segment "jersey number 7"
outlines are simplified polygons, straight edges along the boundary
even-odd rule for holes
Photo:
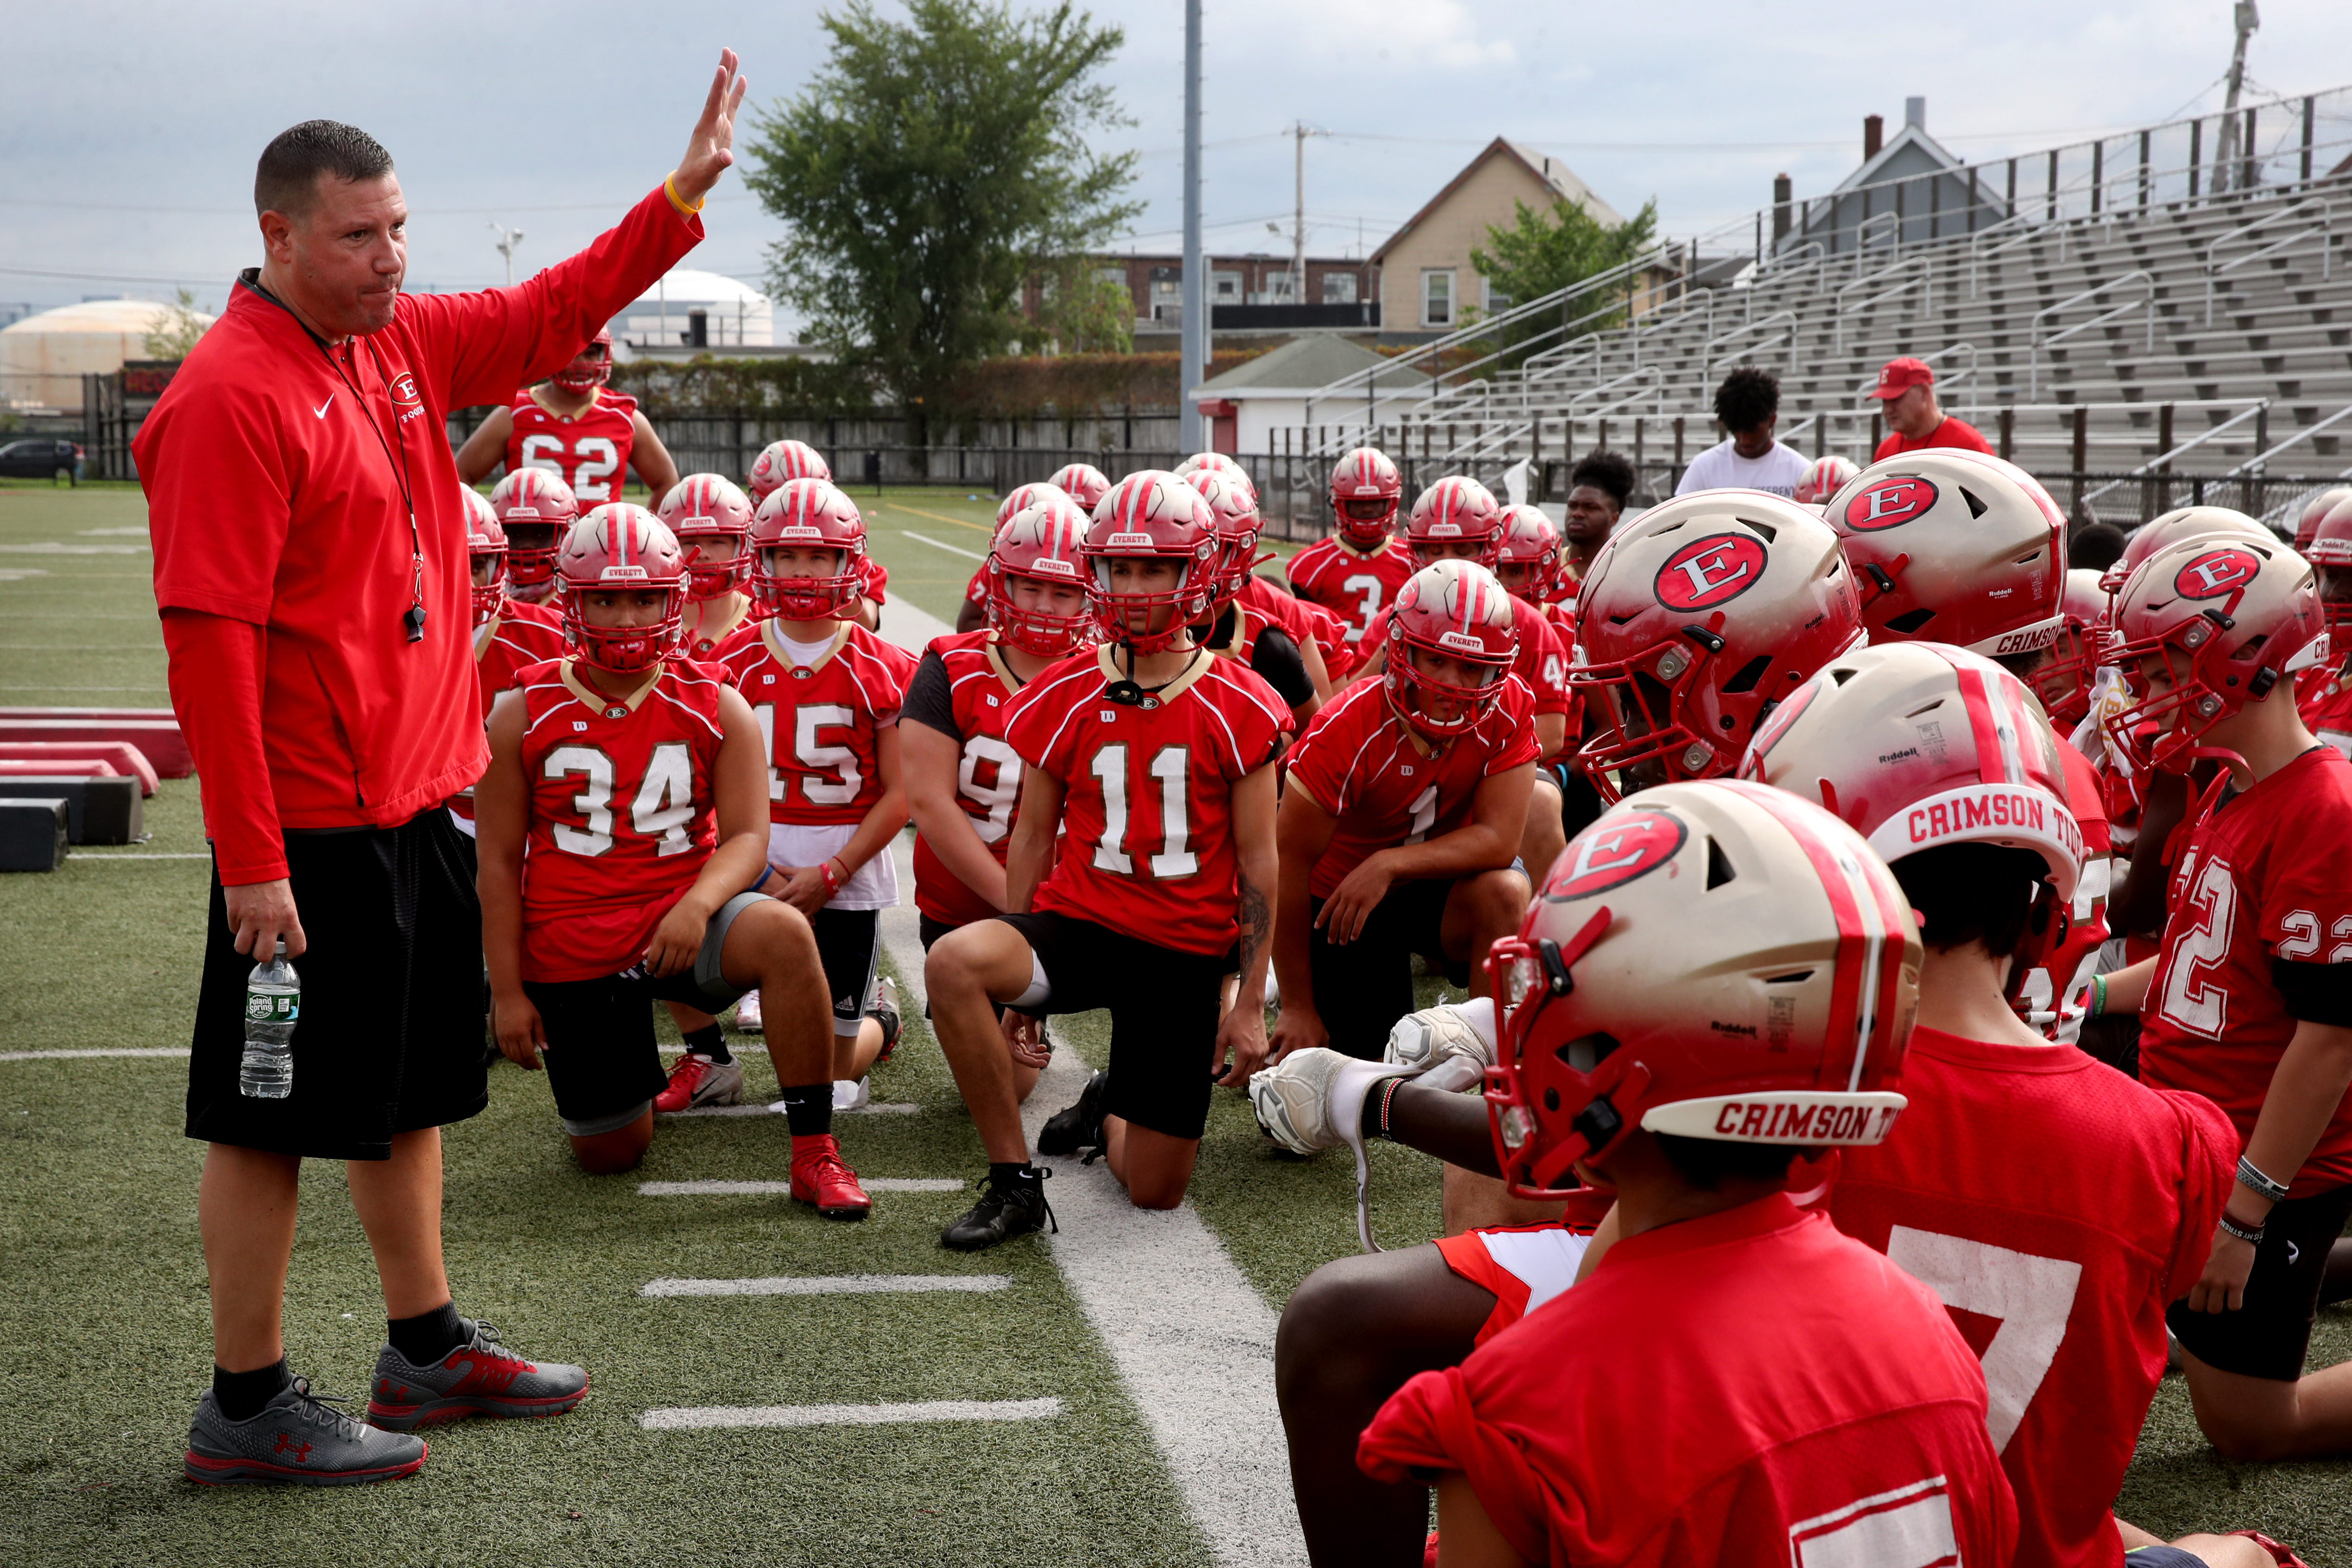
[[[1891,1229],[1886,1254],[1890,1261],[1937,1293],[1948,1309],[1998,1319],[2000,1324],[1980,1358],[1989,1394],[1988,1429],[1996,1452],[2004,1449],[2049,1371],[2063,1341],[2080,1279],[2081,1265],[1897,1225]]]

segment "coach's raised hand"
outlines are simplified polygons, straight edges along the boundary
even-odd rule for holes
[[[740,71],[739,57],[730,47],[723,49],[700,116],[689,138],[686,152],[671,177],[672,188],[686,204],[698,206],[733,161],[732,145],[735,118],[746,94],[748,80]]]

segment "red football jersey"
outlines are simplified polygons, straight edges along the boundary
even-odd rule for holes
[[[1022,685],[995,649],[993,632],[985,628],[935,639],[929,646],[945,666],[954,720],[961,744],[956,800],[971,819],[976,834],[1001,864],[1004,861],[1018,811],[1024,763],[1005,737],[1007,718]],[[917,907],[923,914],[948,925],[963,925],[1000,912],[941,862],[926,838],[918,836],[913,852]]]
[[[988,598],[987,567],[984,562],[980,567],[976,568],[967,586],[964,595],[966,602],[978,605],[984,605]]]
[[[2012,1558],[2017,1512],[1987,1434],[1985,1377],[1935,1296],[1881,1257],[1779,1194],[1621,1240],[1590,1276],[1447,1370],[1418,1374],[1384,1405],[1360,1440],[1359,1463],[1376,1479],[1399,1483],[1430,1470],[1463,1472],[1500,1532],[1523,1558],[1549,1564],[1825,1568],[1831,1564],[2005,1564]]]
[[[1323,606],[1300,600],[1295,601],[1306,620],[1309,633],[1323,656],[1327,676],[1334,688],[1347,681],[1364,661],[1360,647],[1346,637],[1346,626],[1339,617]]]
[[[2078,1040],[2099,952],[2109,934],[2105,912],[2113,880],[2112,847],[2100,774],[2093,763],[2062,737],[2058,748],[2066,773],[2069,808],[2081,828],[2084,854],[2065,933],[2044,955],[2044,962],[2027,973],[2019,997],[2036,1012],[2054,1013],[2055,1018],[2042,1026],[2052,1039],[2072,1043]]]
[[[1539,752],[1528,691],[1516,675],[1506,675],[1500,698],[1477,724],[1437,751],[1396,716],[1381,682],[1367,680],[1349,687],[1317,713],[1287,760],[1288,786],[1301,789],[1337,821],[1337,829],[1310,876],[1310,895],[1328,898],[1348,873],[1378,850],[1450,833],[1466,821],[1474,794],[1484,778],[1536,762]]]
[[[2141,1014],[2141,1078],[2153,1087],[2201,1092],[2227,1111],[2242,1138],[2250,1138],[2274,1071],[2297,1026],[2272,978],[2272,961],[2352,963],[2352,763],[2331,747],[2316,746],[2242,794],[2219,804],[2198,823],[2172,881],[2161,952]],[[2294,1197],[2352,1183],[2352,1097],[2347,1097],[2291,1185]]]
[[[1512,668],[1532,693],[1534,714],[1569,714],[1574,706],[1566,679],[1570,650],[1543,614],[1524,601],[1513,596],[1508,598],[1515,616],[1516,652]],[[1376,618],[1371,637],[1363,645],[1367,653],[1384,647],[1389,616],[1385,609]]]
[[[2121,1564],[2124,1556],[2109,1514],[2167,1362],[2164,1309],[2197,1281],[2233,1175],[2239,1141],[2220,1110],[2197,1095],[2156,1092],[2066,1046],[2032,1047],[1969,1040],[1922,1027],[1913,1033],[1901,1085],[1911,1104],[1884,1145],[1843,1150],[1826,1206],[1836,1226],[1935,1290],[1981,1361],[1990,1399],[1990,1432],[2018,1500],[2020,1568]]]
[[[536,606],[511,605],[474,631],[477,683],[481,710],[485,721],[498,696],[516,685],[523,669],[564,657],[565,638],[552,616]],[[472,787],[452,796],[446,804],[457,816],[470,821],[474,816]]]
[[[584,685],[566,659],[533,666],[520,676],[527,722],[520,758],[530,787],[530,821],[522,875],[522,978],[544,982],[581,981],[615,973],[638,963],[662,917],[695,879],[717,844],[710,779],[723,735],[719,711],[722,672],[714,667],[671,659],[656,680],[625,703],[615,702]]]
[[[756,636],[757,604],[747,595],[737,591],[709,600],[688,603],[683,609],[680,647],[692,658],[715,662],[745,639],[746,631]]]
[[[1151,705],[1114,703],[1107,689],[1120,677],[1108,649],[1098,647],[1051,666],[1016,697],[1005,720],[1006,738],[1027,764],[1042,768],[1064,785],[1063,834],[1053,867],[1032,900],[1035,910],[1055,910],[1175,950],[1217,956],[1231,951],[1238,938],[1236,867],[1230,808],[1231,784],[1275,760],[1292,721],[1288,708],[1266,682],[1237,659],[1200,658],[1181,679],[1146,699]]]
[[[1341,619],[1350,642],[1363,646],[1375,620],[1391,604],[1414,570],[1410,551],[1403,542],[1391,537],[1369,554],[1354,550],[1336,534],[1309,544],[1292,556],[1284,572],[1297,596],[1328,609]]]
[[[2297,679],[2297,704],[2304,721],[2315,736],[2347,756],[2352,756],[2352,681],[2341,667],[2322,667],[2302,672]]]
[[[889,573],[887,567],[869,554],[862,558],[861,570],[864,597],[877,605],[886,602]]]
[[[910,653],[849,621],[842,621],[826,651],[809,665],[796,665],[782,646],[778,622],[769,619],[735,634],[719,649],[719,667],[754,708],[770,757],[771,821],[807,825],[857,824],[880,799],[884,789],[876,760],[878,730],[897,722],[904,691],[918,662]]]
[[[620,499],[633,447],[635,398],[599,386],[593,403],[578,416],[559,416],[539,404],[530,388],[517,392],[510,408],[512,428],[508,440],[506,460],[508,473],[532,467],[558,474],[573,492],[583,510]]]

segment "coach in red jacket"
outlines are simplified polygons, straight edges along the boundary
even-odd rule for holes
[[[388,153],[363,132],[326,121],[294,126],[263,152],[255,188],[266,262],[243,273],[220,320],[194,350],[132,447],[146,493],[172,697],[195,760],[215,868],[187,1097],[186,1135],[209,1142],[199,1208],[215,1327],[215,1392],[200,1409],[188,1467],[197,1479],[312,1479],[341,1447],[349,1471],[405,1473],[422,1455],[372,1450],[371,1428],[327,1433],[286,1372],[278,1321],[302,1157],[348,1160],[350,1191],[382,1276],[401,1395],[378,1366],[377,1404],[435,1394],[440,1364],[502,1360],[509,1394],[530,1390],[536,1410],[502,1408],[489,1376],[428,1414],[542,1414],[585,1391],[578,1368],[520,1368],[452,1307],[440,1247],[441,1128],[485,1107],[479,921],[470,857],[439,803],[479,776],[487,759],[472,669],[466,516],[444,425],[449,407],[494,402],[556,368],[702,239],[701,203],[728,164],[743,82],[728,50],[683,160],[669,177],[586,250],[516,287],[463,295],[404,296],[407,209]],[[290,1096],[248,1099],[239,1089],[246,975],[282,939],[303,981]],[[247,1426],[280,1411],[320,1451],[289,1468]]]

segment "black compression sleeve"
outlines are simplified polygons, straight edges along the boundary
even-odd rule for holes
[[[2352,1026],[2352,963],[2321,963],[2273,959],[2271,973],[2290,1016],[2298,1020],[2336,1026]]]
[[[942,659],[936,651],[926,650],[906,692],[900,710],[900,720],[917,721],[960,741],[963,738],[957,727],[953,712],[950,688]]]
[[[1285,631],[1269,626],[1260,631],[1252,648],[1251,668],[1272,686],[1286,703],[1295,707],[1311,698],[1314,689],[1297,645]]]

